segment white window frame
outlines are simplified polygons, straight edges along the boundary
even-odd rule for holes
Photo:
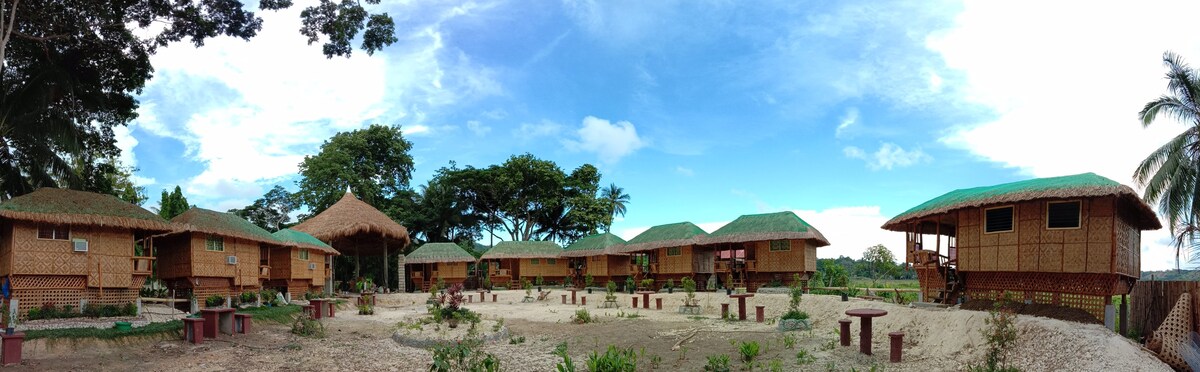
[[[1065,201],[1047,201],[1045,205],[1046,209],[1045,220],[1046,220],[1045,227],[1048,230],[1070,230],[1082,228],[1082,210],[1083,212],[1082,200],[1067,200]],[[1053,228],[1049,226],[1050,220],[1050,204],[1063,204],[1065,203],[1074,203],[1079,205],[1077,220],[1076,219],[1077,225],[1073,227],[1057,227]]]
[[[665,255],[669,257],[682,256],[682,246],[677,246],[675,247],[667,247],[666,250]],[[672,254],[672,250],[675,250],[676,253]]]
[[[223,237],[218,236],[214,235],[208,235],[206,239],[205,248],[206,251],[215,252],[224,252],[225,250],[223,242]]]
[[[37,239],[42,240],[71,241],[71,230],[69,225],[50,225],[38,224]],[[49,228],[50,232],[50,238],[42,238],[42,231]],[[60,237],[58,233],[65,231],[66,237]]]
[[[787,252],[791,250],[791,240],[785,240],[773,240],[769,241],[768,246],[768,252]],[[784,246],[780,249],[775,249],[775,245],[777,242],[784,243]]]
[[[1015,205],[1005,205],[1003,206],[999,206],[984,208],[983,212],[983,216],[982,227],[985,234],[989,234],[1006,233],[1015,231],[1017,223],[1016,209]],[[1011,208],[1011,221],[1009,230],[993,231],[987,231],[988,221],[987,212],[991,210],[998,209],[1002,209],[1005,208]]]
[[[298,259],[306,261],[310,260],[310,253],[308,249],[299,249],[298,254]]]

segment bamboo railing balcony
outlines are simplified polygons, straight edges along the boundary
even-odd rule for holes
[[[155,257],[145,256],[134,256],[131,257],[133,268],[133,275],[150,275],[152,272],[152,263],[155,259]]]
[[[269,279],[270,275],[270,271],[271,267],[267,265],[260,265],[259,277],[262,278]]]

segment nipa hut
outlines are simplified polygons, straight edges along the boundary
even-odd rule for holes
[[[718,276],[726,281],[733,277],[733,287],[744,286],[751,290],[768,283],[773,282],[791,285],[796,274],[800,275],[802,281],[806,282],[817,269],[816,248],[830,245],[828,241],[819,231],[791,211],[773,213],[745,215],[741,216],[710,234],[703,240],[705,248],[717,251],[715,270]]]
[[[333,274],[344,280],[355,280],[363,275],[361,271],[361,256],[377,257],[382,256],[383,260],[382,280],[373,280],[379,287],[389,287],[388,256],[393,252],[398,252],[398,258],[402,261],[397,263],[399,273],[397,277],[400,291],[406,290],[404,270],[403,253],[410,241],[407,229],[370,205],[360,200],[352,192],[346,192],[341,199],[324,211],[291,228],[306,233],[323,241],[345,256],[354,256],[354,272],[349,277],[335,272]]]
[[[190,293],[201,303],[209,296],[237,296],[243,292],[261,290],[262,282],[269,279],[270,269],[266,263],[269,250],[283,245],[272,234],[236,215],[194,207],[170,220],[177,230],[155,237],[157,244],[157,276],[175,290]]]
[[[699,283],[704,283],[714,272],[715,256],[713,250],[697,249],[698,245],[703,243],[708,234],[704,230],[689,222],[683,222],[652,227],[631,239],[621,248],[621,252],[631,254],[631,262],[629,275],[633,276],[637,283],[645,279],[654,279],[657,286],[669,279],[679,282],[682,277],[689,276]]]
[[[328,264],[333,256],[338,256],[338,252],[328,245],[311,235],[291,229],[283,229],[272,234],[280,242],[281,246],[271,248],[264,264],[269,272],[269,279],[264,283],[264,287],[273,288],[282,293],[289,293],[292,298],[300,298],[304,293],[313,292],[324,292],[326,283],[331,273]]]
[[[566,260],[559,258],[563,250],[559,245],[548,241],[505,241],[497,244],[482,255],[480,260],[495,261],[497,265],[487,265],[490,269],[489,275],[491,283],[498,285],[514,286],[519,284],[522,279],[528,279],[532,282],[540,275],[546,284],[553,281],[561,281],[570,274]]]
[[[411,274],[411,280],[420,290],[425,291],[429,289],[431,285],[441,279],[446,285],[462,283],[468,278],[468,264],[475,262],[476,258],[461,247],[454,243],[442,242],[440,243],[426,243],[406,256],[407,271]]]
[[[917,272],[923,295],[928,301],[952,303],[963,297],[970,299],[1001,299],[1007,297],[1018,301],[1080,308],[1103,320],[1110,296],[1127,294],[1140,276],[1140,231],[1162,228],[1154,212],[1129,187],[1092,173],[1070,176],[1034,179],[997,185],[955,190],[911,208],[885,223],[883,229],[906,233],[905,259]]]
[[[584,285],[582,278],[587,275],[592,275],[595,284],[602,285],[609,281],[620,281],[629,274],[630,259],[628,254],[618,252],[627,242],[621,238],[608,232],[584,237],[567,246],[560,256],[567,260],[571,275],[576,278],[576,285]]]
[[[17,300],[19,314],[26,314],[29,309],[49,304],[59,307],[71,306],[81,310],[83,303],[98,305],[123,305],[135,302],[147,277],[151,275],[153,241],[149,236],[172,230],[168,222],[153,213],[109,195],[55,188],[42,188],[0,203],[0,274],[10,281],[12,298]]]

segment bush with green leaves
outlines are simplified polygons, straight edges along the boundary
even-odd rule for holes
[[[593,319],[590,314],[586,308],[582,308],[577,310],[576,310],[575,314],[571,317],[572,322],[578,324],[584,324],[593,322]]]
[[[696,288],[696,284],[694,280],[690,277],[685,276],[681,280],[683,288],[686,294],[683,300],[684,302],[684,306],[693,307],[699,306],[698,301],[695,296]]]
[[[526,295],[526,297],[532,297],[532,290],[533,286],[530,281],[526,278],[522,278],[522,287],[525,291]]]
[[[317,338],[321,338],[325,337],[325,330],[321,322],[304,313],[300,313],[295,319],[292,324],[291,333],[306,337]]]
[[[544,282],[543,276],[539,274],[535,279],[535,284],[540,287],[541,286],[543,286]]]
[[[655,284],[655,280],[647,278],[648,279],[643,279],[641,283],[642,288],[646,290],[653,290],[653,288]]]
[[[816,362],[816,357],[804,349],[800,349],[796,355],[797,360],[797,364],[802,365],[810,364]]]
[[[278,291],[271,289],[265,289],[259,292],[259,294],[265,304],[269,304],[273,306],[280,306],[283,304],[278,301]]]
[[[585,362],[589,371],[624,372],[635,372],[637,368],[638,354],[631,348],[626,348],[620,349],[613,345],[609,345],[605,353],[601,354],[593,351]]]
[[[722,354],[720,355],[713,355],[707,356],[707,364],[703,368],[704,371],[709,372],[730,372],[730,358],[726,355]]]
[[[429,368],[430,372],[455,372],[459,371],[482,372],[493,372],[500,371],[500,362],[494,355],[480,350],[483,341],[468,339],[451,344],[443,344],[432,347],[433,361]]]
[[[785,349],[794,349],[797,339],[794,334],[785,334],[783,337],[783,342]]]
[[[586,274],[584,277],[584,288],[589,288],[593,286],[594,284],[594,278],[592,274]]]
[[[968,370],[972,372],[1012,372],[1019,371],[1014,367],[1007,366],[1007,354],[1010,349],[1015,346],[1017,339],[1017,331],[1015,325],[1016,314],[1012,310],[1003,307],[1004,301],[997,301],[985,321],[986,327],[981,330],[988,347],[985,359],[985,364],[981,366],[969,365]]]
[[[612,281],[608,281],[606,285],[606,292],[605,301],[615,301],[616,297],[615,293],[617,288],[617,284]]]
[[[374,313],[374,307],[372,306],[368,303],[369,304],[363,304],[358,306],[358,314],[361,315],[373,315]]]
[[[747,366],[752,365],[755,358],[760,354],[761,350],[759,343],[756,341],[751,341],[747,342],[741,342],[737,347],[743,363]]]
[[[224,306],[225,302],[225,298],[220,295],[211,295],[205,299],[205,303],[206,307],[215,307]]]
[[[789,294],[790,298],[789,303],[789,310],[780,318],[782,319],[803,320],[808,319],[809,315],[806,312],[798,310],[801,303],[803,294],[803,289],[801,286],[801,281],[799,275],[795,275],[793,284],[789,289]]]
[[[627,291],[631,291],[635,288],[636,284],[632,276],[632,275],[626,278],[624,291],[625,290]]]
[[[670,278],[668,278],[665,283],[664,287],[669,289],[673,289],[675,287],[674,280]]]

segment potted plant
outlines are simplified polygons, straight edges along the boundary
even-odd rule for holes
[[[0,302],[1,306],[0,307],[0,315],[4,324],[5,330],[5,334],[10,335],[14,334],[14,325],[12,314],[10,314],[9,307],[7,301]]]
[[[733,275],[732,271],[727,274],[725,283],[725,287],[727,294],[727,295],[731,295],[733,290]]]
[[[544,282],[543,276],[539,274],[535,279],[535,283],[537,287],[538,292],[542,292],[543,291],[542,287]]]
[[[587,290],[587,294],[592,294],[592,287],[594,283],[594,277],[590,274],[586,274],[584,277],[584,285]]]
[[[789,309],[780,319],[778,326],[779,331],[785,331],[801,329],[810,329],[809,316],[806,312],[799,310],[799,306],[801,302],[803,293],[803,288],[800,283],[799,277],[797,274],[794,283],[790,288],[789,294],[790,296]]]
[[[213,308],[220,307],[224,306],[225,302],[225,298],[219,295],[213,295],[210,296],[205,299],[205,303],[206,307]]]
[[[686,314],[691,314],[698,315],[702,313],[702,309],[698,306],[698,301],[695,297],[696,285],[695,281],[690,278],[685,276],[681,280],[682,285],[685,292],[685,297],[683,300],[684,306],[679,308],[679,313]]]
[[[635,282],[632,276],[628,276],[625,282],[625,289],[632,295],[635,291]]]
[[[669,278],[666,281],[665,286],[669,294],[672,294],[673,292],[674,283],[673,279]]]

